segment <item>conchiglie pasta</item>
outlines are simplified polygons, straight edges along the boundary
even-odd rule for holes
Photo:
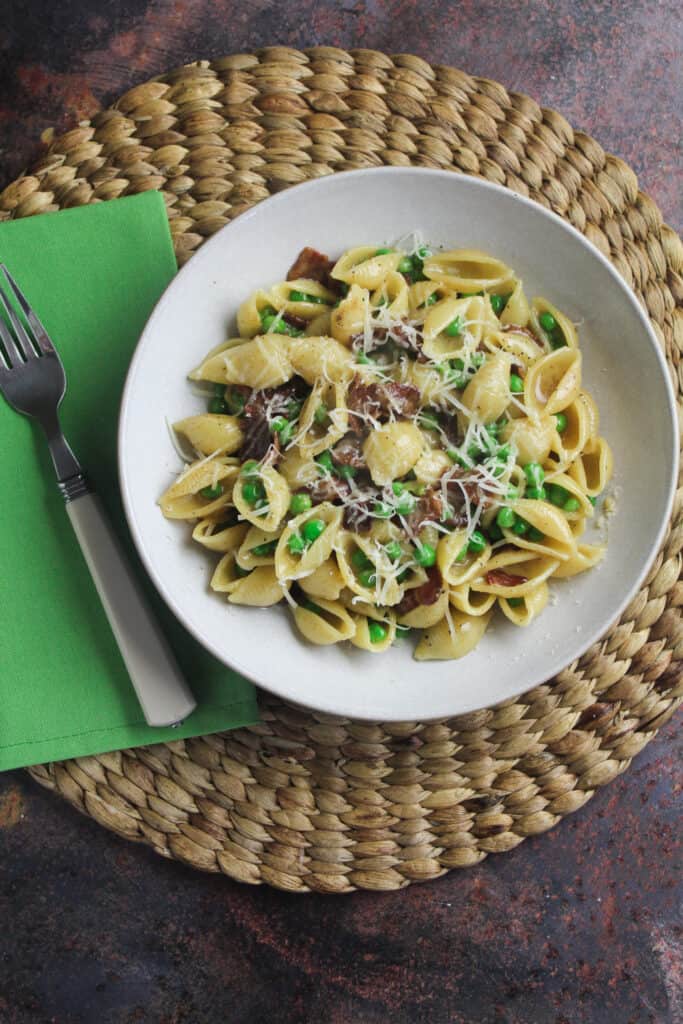
[[[370,298],[368,291],[354,283],[349,290],[347,295],[332,312],[330,316],[330,330],[333,338],[347,347],[351,346],[353,338],[363,333],[364,327],[368,319]]]
[[[538,616],[548,603],[549,595],[549,588],[545,582],[540,582],[539,584],[519,598],[508,599],[503,597],[499,598],[499,605],[504,615],[515,625],[522,627],[526,627]]]
[[[517,325],[525,328],[529,321],[530,313],[530,309],[529,304],[523,289],[522,280],[517,280],[513,289],[500,316],[501,323],[508,325]]]
[[[610,483],[613,451],[601,433],[597,406],[582,381],[582,359],[576,327],[566,313],[541,296],[530,301],[516,272],[495,255],[464,247],[441,251],[415,237],[408,243],[361,245],[342,253],[335,264],[309,245],[296,259],[293,281],[280,279],[245,298],[236,314],[239,334],[214,347],[189,375],[206,397],[208,410],[175,423],[181,457],[197,456],[158,499],[164,517],[189,521],[193,540],[217,559],[209,587],[228,599],[232,618],[254,614],[246,609],[280,604],[290,610],[301,639],[322,646],[348,641],[357,649],[350,664],[362,671],[370,654],[383,654],[400,635],[420,631],[412,656],[419,660],[464,658],[482,639],[493,615],[525,628],[543,614],[553,581],[592,570],[604,555],[605,546],[583,542],[596,498]]]
[[[319,598],[314,602],[309,602],[305,605],[296,607],[293,614],[297,628],[308,641],[314,644],[323,646],[338,643],[352,638],[355,634],[356,626],[353,618],[341,602]]]
[[[256,337],[252,340],[229,350],[221,356],[224,366],[224,380],[228,383],[243,385],[256,389],[277,387],[291,379],[294,369],[289,354],[290,338],[280,335],[269,334]]]
[[[374,483],[380,486],[391,483],[391,481],[404,475],[413,469],[423,451],[423,440],[419,429],[415,424],[408,422],[395,422],[386,424],[370,433],[363,446],[363,452],[368,469]]]
[[[242,518],[266,532],[272,532],[278,529],[288,509],[290,497],[289,485],[283,476],[270,466],[263,466],[246,478],[241,478],[233,489],[233,502]],[[262,504],[253,504],[245,495],[245,484],[250,483],[260,483],[264,493]]]
[[[581,384],[581,353],[575,349],[563,348],[548,354],[540,359],[530,367],[526,375],[524,387],[525,405],[529,410],[550,415],[561,412],[577,398]]]
[[[243,442],[243,434],[238,417],[234,416],[208,413],[186,418],[177,422],[172,426],[176,432],[186,438],[195,450],[203,455],[208,455],[215,453],[232,454],[240,448]]]
[[[489,358],[475,375],[465,389],[462,396],[462,404],[484,423],[488,424],[498,420],[509,405],[510,397],[510,378],[512,359],[507,353],[499,352]]]
[[[472,249],[460,249],[447,251],[433,255],[424,261],[424,273],[428,278],[459,292],[475,292],[481,290],[486,290],[499,293],[506,285],[511,286],[514,279],[513,271],[501,261],[481,251]]]
[[[218,457],[205,459],[188,467],[167,490],[161,497],[158,503],[165,517],[171,519],[194,519],[212,516],[230,503],[234,483],[239,470],[234,461],[226,457]],[[205,493],[207,488],[217,491],[216,497],[209,496]]]
[[[351,378],[353,371],[353,357],[350,351],[334,339],[317,337],[303,337],[291,341],[288,347],[288,354],[293,370],[310,385],[315,385],[317,381],[337,382]]]
[[[331,277],[351,285],[356,284],[365,289],[372,290],[378,288],[389,273],[396,270],[402,257],[400,252],[387,252],[379,255],[376,248],[364,246],[348,250],[337,262],[331,272]]]
[[[457,659],[463,657],[476,647],[484,635],[490,619],[490,613],[472,617],[456,611],[450,613],[451,623],[445,618],[422,633],[414,654],[416,660],[436,660]]]
[[[278,603],[284,598],[284,591],[288,586],[287,582],[278,579],[272,566],[259,566],[237,582],[236,586],[232,587],[229,592],[228,601],[233,604],[257,607],[269,607]]]

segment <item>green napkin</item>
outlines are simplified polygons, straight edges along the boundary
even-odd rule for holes
[[[197,710],[178,728],[148,728],[59,496],[45,441],[36,424],[14,412],[0,396],[0,550],[0,770],[219,731],[255,722],[258,718],[254,690],[247,681],[213,659],[182,628],[146,580],[150,597],[198,702]],[[63,358],[68,384],[61,412],[65,433],[100,494],[114,525],[143,576],[127,532],[119,497],[116,458],[117,419],[123,383],[133,349],[152,308],[177,270],[162,195],[149,193],[52,214],[0,223],[0,261],[6,264],[38,314]]]

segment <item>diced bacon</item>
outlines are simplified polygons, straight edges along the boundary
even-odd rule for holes
[[[486,576],[487,584],[491,586],[514,587],[524,584],[529,580],[526,576],[510,574],[501,569],[495,569],[487,571]]]
[[[365,464],[362,451],[360,439],[347,434],[342,440],[335,445],[331,452],[332,457],[335,463],[344,466],[350,466],[357,469],[364,468]]]
[[[503,333],[511,332],[524,334],[530,338],[537,345],[542,348],[543,347],[542,343],[533,333],[530,329],[516,324],[508,324],[502,327]]]
[[[328,257],[311,247],[306,246],[302,249],[287,273],[287,281],[303,278],[326,284],[334,264]]]
[[[399,615],[405,615],[420,606],[431,605],[437,601],[442,591],[442,579],[438,566],[431,566],[426,571],[428,579],[422,585],[407,590],[404,596],[396,609]]]
[[[419,406],[421,392],[413,385],[390,381],[386,382],[366,382],[356,375],[352,381],[347,394],[347,406],[352,415],[349,419],[350,428],[355,433],[360,434],[366,429],[368,416],[379,422],[386,422],[392,415],[396,418],[414,416]],[[353,417],[354,411],[360,414]]]

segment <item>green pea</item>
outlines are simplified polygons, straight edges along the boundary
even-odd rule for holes
[[[512,597],[507,599],[507,601],[510,607],[521,607],[524,603],[524,598],[520,597]]]
[[[315,461],[318,466],[320,472],[325,475],[333,473],[335,468],[331,453],[328,449],[316,457]]]
[[[397,581],[402,584],[410,575],[410,569],[407,568],[400,573],[397,577]]]
[[[363,550],[358,547],[351,556],[351,562],[354,567],[359,570],[371,567],[372,563]]]
[[[314,419],[317,424],[322,425],[327,421],[328,417],[328,409],[325,403],[321,403],[316,409],[314,415]]]
[[[470,362],[475,369],[479,369],[483,364],[486,358],[484,352],[476,352],[472,354]]]
[[[426,246],[422,246],[417,249],[416,255],[419,260],[423,262],[427,259],[432,255],[432,250]]]
[[[575,512],[580,510],[581,506],[580,501],[576,497],[572,496],[564,503],[562,507],[564,511],[569,512]]]
[[[563,413],[559,413],[555,415],[556,425],[556,429],[558,433],[562,433],[566,430],[567,426],[567,416]]]
[[[467,557],[468,553],[468,546],[466,543],[460,550],[455,559],[456,562],[461,563],[465,561]]]
[[[294,302],[304,302],[314,304],[328,304],[326,298],[294,290],[290,292],[289,299]]]
[[[516,516],[512,529],[516,535],[521,536],[525,535],[529,529],[529,523],[521,517]]]
[[[251,570],[246,569],[242,568],[239,564],[235,563],[234,567],[235,575],[239,578],[243,578],[249,575]]]
[[[434,547],[427,543],[420,543],[415,550],[415,559],[418,564],[419,565],[426,568],[434,565],[436,561],[436,551]]]
[[[370,588],[374,586],[376,582],[376,575],[374,569],[370,568],[361,571],[358,575],[359,582],[363,587]]]
[[[420,426],[427,430],[439,430],[439,423],[437,415],[434,413],[426,410],[420,413],[418,420]]]
[[[417,501],[415,495],[406,490],[403,494],[399,495],[399,499],[395,504],[396,512],[401,515],[408,515],[414,511]]]
[[[380,308],[386,306],[390,303],[386,296],[381,296],[375,303],[376,308]]]
[[[368,356],[362,352],[356,356],[356,362],[362,365],[369,365],[375,362]]]
[[[277,546],[278,542],[277,540],[258,545],[251,549],[252,554],[258,557],[264,557],[268,556],[274,552]]]
[[[208,412],[212,414],[227,414],[229,410],[227,404],[223,398],[213,397],[208,401]]]
[[[261,317],[262,326],[266,332],[279,333],[283,333],[283,328],[284,326],[281,320],[279,320],[276,313],[272,313]]]
[[[496,522],[500,528],[507,529],[512,528],[515,522],[516,517],[514,511],[508,507],[502,507],[499,511],[496,517]]]
[[[510,485],[508,488],[506,494],[506,500],[512,501],[517,499],[519,496],[519,489],[515,486]]]
[[[285,425],[281,430],[279,434],[280,442],[282,447],[287,446],[291,439],[295,431],[295,424],[289,421],[286,421]]]
[[[547,500],[547,492],[544,486],[539,487],[534,487],[527,489],[525,497],[536,500]]]
[[[336,467],[336,474],[341,478],[346,480],[351,479],[356,476],[358,470],[354,467],[349,465],[341,465]]]
[[[505,307],[508,297],[497,294],[493,294],[489,296],[492,309],[496,316],[499,316]]]
[[[387,630],[386,626],[379,622],[373,621],[368,621],[368,631],[370,642],[374,644],[382,642],[387,637]]]
[[[223,486],[221,482],[217,482],[215,485],[202,488],[199,493],[205,498],[211,500],[215,500],[223,494],[224,490]]]
[[[295,515],[301,514],[309,510],[312,506],[312,500],[310,496],[304,493],[296,493],[291,496],[289,508],[291,512]]]
[[[464,390],[469,382],[467,375],[463,373],[456,372],[451,374],[448,379],[456,390]]]
[[[375,251],[375,256],[386,255],[395,251],[391,248],[380,248]]]
[[[510,375],[510,391],[515,394],[522,393],[524,390],[524,384],[522,378],[514,373]]]
[[[293,420],[297,418],[303,406],[302,402],[295,399],[291,399],[287,402],[286,409],[286,414],[288,419]]]
[[[558,507],[563,507],[565,502],[570,496],[568,491],[564,488],[557,484],[552,483],[548,485],[547,489],[549,501],[554,505]]]
[[[306,542],[312,543],[320,537],[326,528],[326,524],[323,520],[315,518],[307,521],[303,526],[301,530],[301,534]]]
[[[272,431],[276,433],[280,433],[286,429],[289,425],[288,421],[282,416],[278,416],[273,419],[270,424]]]
[[[323,615],[324,611],[319,605],[314,602],[310,600],[303,601],[302,607],[306,610],[312,613],[319,615]]]
[[[546,333],[551,333],[557,326],[557,322],[554,316],[548,312],[544,312],[539,317],[539,323],[540,325]]]
[[[290,552],[295,555],[299,555],[303,553],[306,546],[304,541],[300,535],[296,533],[294,533],[288,538],[287,545]]]
[[[254,506],[258,500],[264,496],[264,491],[262,485],[257,481],[247,481],[242,486],[242,496],[247,503]]]
[[[588,496],[588,499],[591,504],[595,507],[598,499],[597,496]]]
[[[401,545],[398,541],[391,541],[385,545],[384,549],[388,557],[393,561],[397,561],[401,556],[403,552]]]
[[[407,257],[402,257],[398,265],[398,271],[401,273],[410,273],[414,270],[412,258],[405,256]]]
[[[253,475],[257,473],[259,468],[259,463],[255,460],[249,460],[243,464],[240,471],[241,475],[245,476],[249,476]]]
[[[435,291],[426,298],[423,304],[424,307],[430,307],[438,302],[438,295]]]
[[[450,360],[450,364],[453,369],[460,371],[464,370],[464,361],[458,357]]]
[[[373,513],[376,517],[383,518],[390,518],[394,513],[394,508],[385,502],[376,502],[373,507]]]
[[[487,544],[486,538],[484,536],[480,531],[474,531],[469,539],[468,548],[471,553],[477,554],[482,552],[485,548]]]
[[[396,624],[396,639],[406,638],[410,631],[410,627],[402,624]]]
[[[259,316],[261,320],[262,325],[267,318],[276,316],[276,312],[275,308],[270,305],[267,305],[259,311]]]
[[[459,335],[462,331],[464,324],[463,318],[459,315],[455,317],[455,319],[448,324],[444,330],[445,335],[453,337]]]
[[[539,543],[544,540],[544,534],[534,526],[529,526],[528,534],[527,535],[529,540],[535,543]]]
[[[523,468],[524,473],[529,487],[536,488],[540,488],[545,478],[545,473],[540,463],[534,462],[528,462]]]
[[[405,489],[404,484],[399,481],[393,481],[391,487],[392,487],[392,491],[394,495],[399,496],[404,493]]]

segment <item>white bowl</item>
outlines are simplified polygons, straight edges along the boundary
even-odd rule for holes
[[[358,718],[386,720],[424,720],[464,713],[510,698],[552,677],[605,632],[636,592],[662,540],[672,505],[678,455],[675,405],[665,363],[654,333],[634,296],[606,259],[574,229],[545,209],[502,188],[454,173],[410,168],[381,168],[327,176],[282,192],[246,212],[207,241],[169,286],[150,317],[131,363],[123,398],[119,434],[120,479],[128,521],[142,560],[163,597],[185,627],[220,660],[272,692],[309,707]],[[610,521],[608,553],[601,567],[554,586],[558,599],[524,630],[497,616],[479,646],[459,662],[415,662],[410,641],[400,642],[383,655],[373,655],[349,646],[315,647],[298,635],[287,607],[255,609],[232,606],[207,587],[216,556],[189,541],[188,524],[164,520],[155,502],[182,467],[169,439],[166,423],[204,410],[206,402],[192,393],[185,377],[207,351],[233,332],[236,309],[252,290],[282,279],[298,251],[307,244],[335,257],[351,245],[385,244],[416,228],[434,245],[481,248],[506,261],[523,279],[527,294],[545,296],[578,323],[584,362],[584,382],[599,404],[602,431],[614,450],[617,511]]]

